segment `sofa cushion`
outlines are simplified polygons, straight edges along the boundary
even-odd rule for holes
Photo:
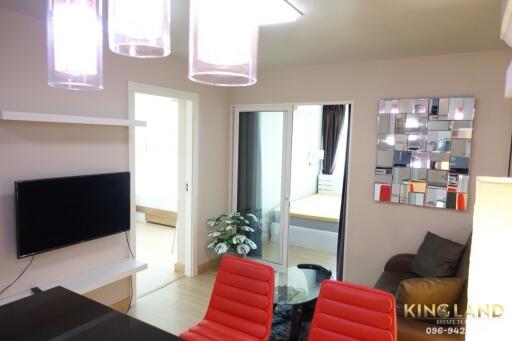
[[[420,247],[416,256],[412,262],[411,270],[415,273],[423,277],[450,277],[454,275],[458,267],[460,257],[464,249],[464,245],[459,244],[439,236],[428,231]]]
[[[415,306],[422,306],[426,305],[430,307],[434,305],[438,307],[443,304],[447,304],[451,312],[455,303],[457,303],[465,284],[466,280],[462,278],[415,278],[403,280],[399,285],[396,294],[397,312],[399,316],[404,316],[404,305]],[[448,316],[438,316],[442,318]]]
[[[406,279],[415,278],[418,276],[414,273],[400,272],[396,272],[386,271],[381,274],[374,287],[381,290],[386,291],[394,295],[396,293],[398,286],[400,282]]]

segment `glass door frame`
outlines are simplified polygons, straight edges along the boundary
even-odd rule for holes
[[[254,259],[267,264],[273,266],[276,271],[285,272],[288,266],[288,238],[289,220],[290,198],[291,174],[292,141],[293,131],[293,113],[295,109],[295,105],[233,105],[232,116],[231,161],[231,212],[237,211],[238,188],[238,170],[239,126],[239,114],[242,112],[283,112],[283,133],[282,154],[283,158],[281,180],[281,206],[280,215],[281,243],[280,256],[281,264],[262,259]]]

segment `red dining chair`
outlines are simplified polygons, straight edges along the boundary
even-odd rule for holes
[[[397,341],[395,301],[394,296],[380,290],[333,280],[325,280],[321,285],[319,296],[316,305],[308,339],[310,341]]]
[[[236,341],[245,341],[268,340],[271,329],[273,310],[274,284],[274,272],[273,267],[252,261],[224,255],[219,268],[207,311],[203,320],[196,325],[179,335],[182,339],[192,341],[200,340],[219,341],[231,340]]]

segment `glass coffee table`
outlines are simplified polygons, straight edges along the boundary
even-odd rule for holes
[[[291,325],[290,340],[298,340],[302,319],[303,308],[305,304],[309,303],[317,299],[319,293],[321,281],[332,278],[332,272],[317,265],[301,265],[287,268],[287,273],[275,273],[275,280],[274,310],[277,305],[291,305],[292,312],[291,319]]]

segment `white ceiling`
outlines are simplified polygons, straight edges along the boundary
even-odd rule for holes
[[[306,15],[294,23],[263,27],[260,36],[260,64],[264,67],[276,67],[323,64],[396,58],[500,49],[507,47],[499,38],[501,0],[289,0]],[[172,44],[173,54],[186,59],[188,46],[188,0],[172,0],[173,11],[172,20]],[[44,18],[46,0],[0,0],[0,6],[35,17]]]

